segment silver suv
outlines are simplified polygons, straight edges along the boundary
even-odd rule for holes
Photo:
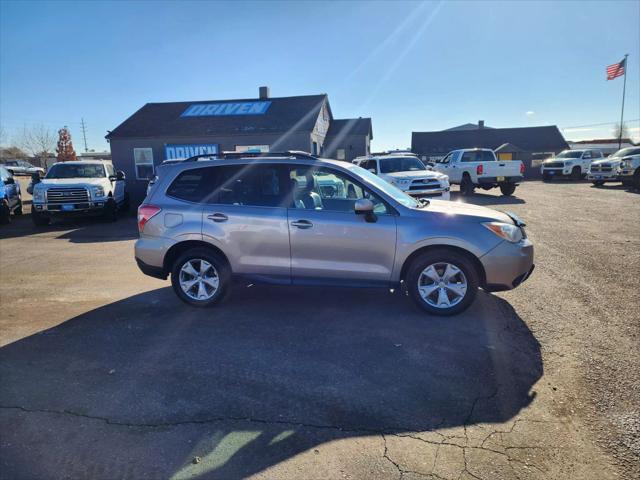
[[[221,299],[234,278],[266,283],[305,285],[396,287],[401,286],[427,312],[439,315],[450,315],[463,311],[471,304],[479,287],[488,291],[511,290],[526,280],[533,270],[533,246],[526,236],[523,223],[516,216],[481,207],[445,201],[418,201],[361,167],[343,162],[316,158],[307,154],[287,152],[283,154],[202,156],[158,167],[156,179],[138,213],[139,238],[135,246],[135,256],[140,269],[147,275],[164,279],[171,275],[172,286],[179,298],[193,306],[211,306]]]

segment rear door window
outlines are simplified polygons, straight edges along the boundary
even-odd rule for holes
[[[214,203],[230,205],[288,208],[290,201],[290,179],[284,166],[277,164],[245,164],[216,167],[217,175],[215,184]]]
[[[476,162],[495,161],[495,157],[493,153],[489,151],[485,150],[479,150],[477,151],[467,151],[463,153],[461,161],[464,162]]]

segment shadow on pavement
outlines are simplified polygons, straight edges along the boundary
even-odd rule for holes
[[[322,444],[340,439],[508,421],[533,400],[532,387],[544,372],[539,343],[511,306],[501,299],[481,292],[470,310],[452,319],[432,317],[418,311],[404,296],[384,290],[256,287],[238,289],[216,309],[196,309],[180,304],[169,287],[151,291],[109,304],[0,349],[0,427],[5,434],[0,451],[0,463],[7,478],[89,477],[93,478],[158,477],[240,478],[256,473]],[[201,466],[190,464],[196,454],[204,459]]]
[[[73,243],[95,243],[133,239],[138,237],[136,218],[130,213],[121,213],[116,222],[109,222],[97,217],[83,217],[55,219],[49,226],[37,227],[33,224],[29,214],[18,216],[13,216],[11,224],[0,225],[0,239],[27,237],[34,235],[46,234],[61,239],[66,239]]]
[[[473,195],[466,197],[459,192],[451,192],[451,200],[456,201],[461,201],[466,203],[470,203],[483,206],[488,205],[498,205],[521,204],[527,203],[525,200],[516,196],[507,196],[483,193],[476,191]]]

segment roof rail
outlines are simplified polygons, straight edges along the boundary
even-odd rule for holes
[[[286,157],[292,157],[298,159],[317,159],[318,157],[306,152],[302,151],[267,152],[234,152],[226,151],[221,153],[207,154],[201,154],[193,156],[182,161],[185,162],[195,162],[202,158],[228,159],[241,158],[263,158]]]

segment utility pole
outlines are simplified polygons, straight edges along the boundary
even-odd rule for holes
[[[88,152],[87,142],[86,135],[86,127],[83,117],[81,120],[81,128],[83,136],[84,142],[84,146],[85,152]]]
[[[619,134],[619,149],[621,149],[622,137],[623,128],[624,108],[626,85],[627,70],[628,68],[627,62],[628,54],[625,54],[624,63],[624,77],[623,92],[622,103],[621,116]]]

